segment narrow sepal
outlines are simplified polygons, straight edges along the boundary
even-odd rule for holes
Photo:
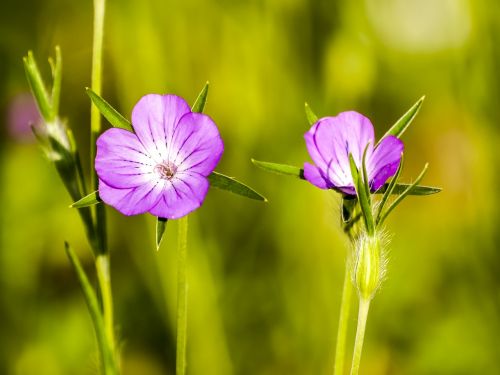
[[[426,96],[422,96],[399,120],[397,120],[395,124],[389,129],[379,141],[378,144],[384,138],[389,135],[393,135],[400,138],[409,126],[414,119],[418,113],[423,102]]]
[[[133,132],[132,124],[124,117],[106,101],[91,89],[86,87],[86,92],[94,104],[99,110],[100,112],[108,121],[113,127],[121,128]]]
[[[283,164],[269,162],[259,161],[251,158],[252,163],[258,167],[267,171],[272,172],[277,174],[293,176],[301,179],[305,179],[304,176],[304,172],[302,168],[297,167]]]
[[[402,152],[401,155],[400,163],[396,172],[389,184],[384,194],[378,207],[377,215],[376,217],[376,221],[378,224],[380,217],[381,213],[382,213],[385,206],[397,183],[403,167],[404,161],[404,156]]]
[[[255,190],[231,177],[222,174],[217,172],[212,172],[208,177],[211,186],[219,189],[226,190],[239,195],[252,199],[266,202],[268,200]]]
[[[355,188],[362,212],[366,228],[368,234],[373,234],[375,228],[371,206],[369,198],[369,191],[366,190],[365,185],[353,158],[352,154],[349,154],[350,167],[353,180]]]
[[[207,99],[209,88],[209,83],[208,80],[199,94],[192,107],[192,112],[203,113],[204,109]]]
[[[52,110],[51,101],[34,57],[32,51],[29,51],[27,57],[26,55],[23,59],[25,71],[28,82],[35,99],[40,112],[44,120],[48,122],[53,121],[54,117],[55,117]]]
[[[414,185],[412,189],[406,195],[417,196],[422,196],[435,194],[441,192],[443,188],[430,186],[420,185]],[[396,195],[400,194],[408,188],[411,184],[401,183],[397,183],[392,191],[392,195]],[[385,184],[378,192],[383,193],[387,187],[387,184]]]
[[[82,198],[70,205],[70,208],[81,208],[91,206],[102,202],[98,194],[98,191],[95,191],[91,193]]]
[[[60,47],[56,45],[55,50],[55,62],[51,59],[49,59],[52,69],[53,82],[51,98],[52,104],[52,111],[55,117],[59,112],[59,106],[61,89],[62,77],[62,59]]]
[[[161,243],[166,230],[168,219],[159,217],[157,217],[156,224],[156,247],[157,251],[160,249]]]
[[[309,125],[312,125],[318,121],[318,117],[313,111],[307,102],[305,104],[305,111],[306,117],[308,121]]]
[[[408,186],[391,204],[386,211],[381,214],[377,222],[377,226],[381,225],[393,209],[399,205],[404,198],[411,192],[414,187],[418,185],[418,184],[422,179],[426,173],[428,168],[428,162],[424,167],[422,171],[416,179],[414,183]]]

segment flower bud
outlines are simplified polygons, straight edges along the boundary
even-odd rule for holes
[[[367,300],[371,300],[383,280],[385,274],[386,266],[384,244],[383,236],[377,232],[371,236],[365,234],[361,236],[356,243],[355,255],[356,255],[354,266],[354,281],[359,293],[360,297]]]

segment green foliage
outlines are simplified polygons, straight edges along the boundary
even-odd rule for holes
[[[267,202],[267,199],[262,195],[250,187],[240,182],[234,178],[222,174],[217,172],[212,172],[208,177],[211,186],[219,189],[228,191],[241,196],[255,200]]]
[[[391,127],[379,141],[383,139],[384,137],[389,135],[393,135],[400,138],[402,135],[410,125],[418,113],[423,102],[426,96],[423,96]]]
[[[113,127],[121,128],[133,132],[132,124],[123,116],[106,101],[101,97],[89,88],[86,88],[86,92],[94,104]]]

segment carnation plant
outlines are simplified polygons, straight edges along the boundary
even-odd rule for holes
[[[312,128],[304,134],[307,150],[314,164],[306,162],[302,168],[288,165],[252,160],[254,164],[268,171],[296,177],[307,181],[316,187],[337,192],[341,198],[341,225],[350,240],[351,248],[347,255],[343,289],[340,309],[334,367],[334,375],[344,375],[347,334],[353,288],[357,293],[359,302],[358,319],[350,373],[352,375],[358,374],[366,325],[370,304],[386,275],[387,257],[389,241],[383,224],[388,215],[409,195],[427,195],[439,192],[439,188],[419,185],[427,170],[427,163],[419,176],[410,184],[400,183],[399,179],[403,164],[404,145],[400,138],[418,113],[424,99],[422,98],[391,127],[379,141],[375,142],[374,129],[369,119],[361,114],[353,111],[343,112],[333,117],[318,118],[306,103],[306,116]]]
[[[209,89],[207,81],[192,107],[182,98],[176,95],[147,94],[140,99],[134,108],[130,122],[101,97],[102,75],[102,47],[104,24],[105,0],[94,0],[94,29],[91,86],[86,91],[92,102],[90,132],[90,180],[87,184],[78,148],[71,129],[59,114],[62,74],[62,58],[60,50],[57,46],[55,60],[49,59],[52,69],[52,85],[45,84],[31,51],[24,59],[26,75],[43,121],[41,125],[32,127],[34,133],[48,159],[53,163],[73,202],[71,206],[78,211],[94,256],[99,289],[93,288],[77,257],[68,243],[65,244],[66,252],[80,282],[95,329],[101,360],[102,373],[108,375],[120,374],[120,358],[113,317],[113,303],[110,272],[110,257],[106,236],[105,203],[127,216],[147,213],[156,217],[156,250],[160,248],[168,220],[179,219],[177,279],[177,334],[176,375],[183,375],[186,371],[187,311],[188,298],[187,255],[188,214],[202,206],[210,186],[225,190],[257,201],[267,201],[264,197],[251,188],[233,178],[214,171],[223,153],[224,145],[217,126],[209,116],[203,113]],[[112,128],[102,132],[101,115],[107,119]]]

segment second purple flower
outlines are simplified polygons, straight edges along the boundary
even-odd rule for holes
[[[223,152],[224,148],[217,126],[209,116],[192,112],[188,104],[179,96],[150,94],[141,98],[134,108],[132,114],[132,123],[135,133],[123,129],[113,128],[106,131],[98,138],[95,166],[99,179],[99,196],[106,203],[126,215],[134,215],[148,212],[154,216],[171,219],[176,219],[186,215],[201,206],[209,187],[207,177],[215,168]]]
[[[404,147],[403,142],[396,137],[391,135],[384,137],[375,148],[374,127],[368,118],[354,111],[350,111],[341,113],[334,117],[325,117],[317,121],[305,135],[307,149],[315,165],[304,163],[304,178],[321,189],[337,189],[348,195],[356,195],[355,188],[350,169],[349,154],[351,154],[359,170],[362,165],[363,150],[368,146],[365,162],[371,191],[375,191],[382,187],[385,182],[397,172]]]

